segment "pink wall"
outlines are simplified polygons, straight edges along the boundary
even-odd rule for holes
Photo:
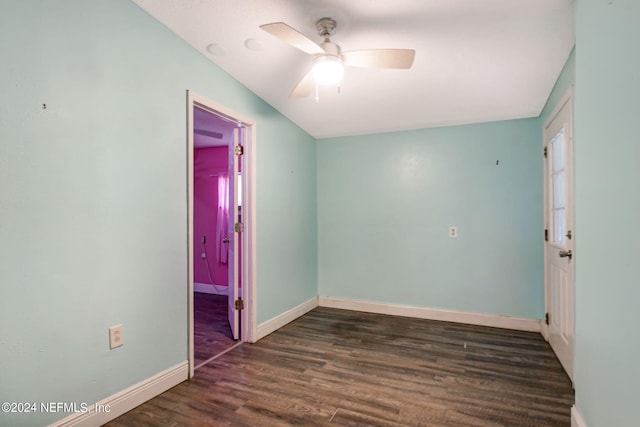
[[[216,285],[228,286],[228,266],[217,262],[215,247],[217,212],[218,178],[209,175],[228,172],[228,147],[213,147],[194,149],[194,246],[193,250],[194,256],[194,282],[206,284],[211,283],[207,271],[206,265],[201,255],[203,253],[202,236],[206,235],[206,249],[213,279]]]

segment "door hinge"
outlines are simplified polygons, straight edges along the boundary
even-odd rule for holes
[[[545,229],[544,232],[544,240],[547,241],[548,241],[548,229]]]
[[[240,156],[244,154],[244,147],[241,145],[236,145],[234,149],[234,152],[236,156]]]
[[[240,232],[244,231],[243,223],[239,222],[236,222],[234,226],[235,233],[236,232]]]
[[[570,241],[572,238],[572,231],[570,230],[569,229],[566,235],[566,236]]]
[[[550,318],[549,313],[545,313],[545,321],[546,325],[549,325],[550,323]]]
[[[545,145],[543,152],[544,158],[547,158],[547,148]]]
[[[235,308],[236,310],[240,310],[244,309],[244,304],[242,299],[241,298],[237,298],[239,299],[235,300]]]

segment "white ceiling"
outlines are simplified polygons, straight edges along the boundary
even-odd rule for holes
[[[140,6],[232,76],[314,137],[319,138],[521,118],[538,116],[574,44],[573,0],[223,0],[133,0]],[[416,50],[415,62],[410,70],[346,69],[340,94],[333,88],[321,87],[319,103],[312,96],[304,99],[288,99],[289,93],[310,68],[310,57],[260,29],[261,24],[283,21],[320,43],[314,24],[321,17],[333,17],[339,26],[331,40],[346,50],[381,48],[407,48]],[[244,44],[249,38],[263,47],[259,51],[248,49]],[[212,44],[216,44],[211,53],[206,48]]]

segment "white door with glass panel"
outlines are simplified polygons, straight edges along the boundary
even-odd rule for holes
[[[574,246],[575,236],[573,232],[574,214],[573,205],[573,153],[572,130],[572,99],[570,91],[563,99],[555,113],[544,129],[545,151],[545,202],[546,286],[548,337],[550,344],[570,378],[573,379],[575,295],[574,288],[574,265],[575,261]]]

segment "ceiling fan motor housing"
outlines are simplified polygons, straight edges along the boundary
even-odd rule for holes
[[[328,18],[322,18],[316,22],[316,27],[320,36],[324,37],[324,42],[319,46],[324,50],[324,54],[314,56],[313,63],[316,64],[327,61],[343,63],[343,59],[341,53],[341,49],[339,45],[331,42],[329,37],[334,34],[337,26],[335,20]]]
[[[325,52],[325,54],[318,55],[318,57],[329,56],[333,56],[341,59],[341,50],[340,46],[330,41],[326,41],[320,45]]]

